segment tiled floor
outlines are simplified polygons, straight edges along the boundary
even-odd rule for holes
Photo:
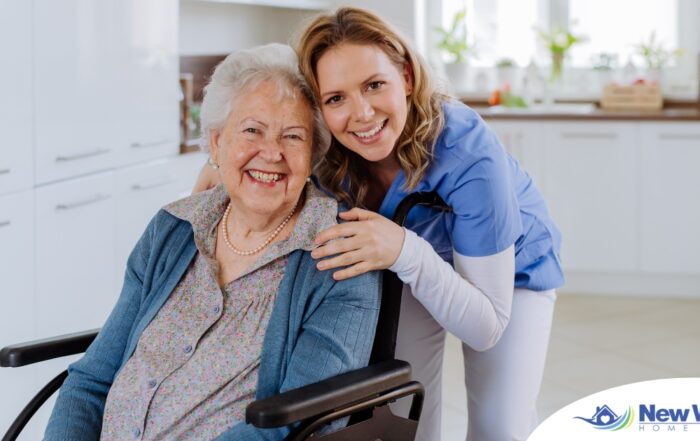
[[[690,376],[700,377],[700,299],[665,299],[642,297],[601,296],[560,294],[556,306],[549,352],[538,406],[541,420],[575,400],[607,388],[644,380]],[[464,441],[466,431],[465,406],[462,389],[458,390],[462,375],[461,364],[455,351],[459,349],[458,342],[451,338],[448,342],[443,385],[448,392],[443,413],[443,441]]]

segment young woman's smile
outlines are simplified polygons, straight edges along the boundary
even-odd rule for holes
[[[337,140],[351,150],[369,161],[381,161],[390,156],[404,128],[408,112],[407,96],[411,93],[412,81],[410,73],[406,67],[396,66],[379,47],[372,45],[361,45],[344,43],[330,49],[320,57],[317,66],[317,72],[323,115],[330,130]]]

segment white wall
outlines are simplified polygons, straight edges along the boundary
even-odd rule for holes
[[[317,11],[299,9],[184,0],[180,0],[179,51],[181,55],[205,55],[227,53],[237,49],[273,42],[290,42],[294,36]],[[424,19],[425,15],[439,17],[439,2],[430,2],[426,0],[387,0],[383,1],[361,0],[346,1],[338,0],[328,1],[330,10],[342,6],[355,6],[372,10],[389,22],[414,43],[416,48],[421,52],[432,45],[428,40],[433,37]]]
[[[417,17],[415,4],[421,0],[408,0],[404,1],[398,0],[385,0],[381,1],[371,0],[354,0],[350,1],[332,0],[333,7],[346,6],[354,6],[367,9],[375,12],[388,21],[405,35],[409,38],[414,39],[416,35],[416,29]]]
[[[291,35],[303,21],[316,12],[313,11],[261,6],[189,1],[180,1],[179,42],[179,55],[201,55],[224,54],[234,50],[272,42],[289,42]]]

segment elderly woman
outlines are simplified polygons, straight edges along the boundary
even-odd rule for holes
[[[217,67],[202,105],[202,118],[210,153],[210,163],[223,184],[166,206],[154,217],[129,258],[123,290],[118,302],[102,330],[83,358],[71,365],[46,431],[45,440],[165,440],[206,439],[233,440],[282,439],[290,429],[257,429],[244,423],[245,407],[252,401],[317,381],[367,364],[379,308],[379,277],[377,273],[337,283],[328,272],[318,272],[310,255],[315,235],[337,222],[338,204],[319,191],[309,179],[313,159],[327,139],[312,93],[298,72],[296,55],[288,46],[270,45],[231,54]]]

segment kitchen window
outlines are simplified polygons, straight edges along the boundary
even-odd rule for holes
[[[696,21],[700,15],[700,3],[696,0],[442,0],[441,25],[448,28],[455,12],[463,8],[467,10],[468,41],[475,47],[477,57],[470,60],[473,66],[493,66],[499,59],[510,58],[523,67],[533,58],[539,65],[549,63],[547,52],[538,39],[534,29],[548,30],[551,25],[570,29],[577,35],[585,35],[589,40],[584,44],[576,45],[569,54],[571,65],[578,67],[593,67],[595,56],[601,53],[616,54],[620,67],[631,58],[641,68],[642,60],[634,55],[636,44],[648,40],[653,30],[656,35],[656,40],[669,50],[684,48],[685,60],[669,63],[695,68],[700,47],[700,33]]]
[[[584,35],[589,39],[586,43],[575,47],[571,52],[571,61],[573,66],[589,67],[597,54],[604,53],[615,54],[618,59],[618,64],[622,65],[631,59],[640,67],[644,63],[636,54],[635,47],[642,41],[647,42],[652,32],[655,32],[655,41],[660,44],[667,50],[673,50],[679,48],[678,7],[678,0],[569,0],[569,19],[570,27],[575,33]],[[676,65],[675,60],[671,59],[669,65]]]
[[[641,75],[646,67],[645,60],[637,54],[636,46],[642,42],[647,42],[654,31],[656,41],[667,51],[682,50],[682,57],[670,57],[663,71],[664,96],[684,100],[697,100],[700,54],[700,1],[696,0],[441,0],[439,14],[427,15],[427,31],[438,25],[449,27],[455,12],[466,7],[468,41],[477,55],[468,59],[475,77],[479,69],[489,70],[506,57],[523,68],[532,60],[543,69],[550,64],[550,55],[539,39],[535,29],[548,30],[556,26],[587,37],[586,43],[576,45],[567,52],[565,66],[582,74],[595,66],[607,65],[621,70],[630,59],[637,69],[637,75]],[[428,38],[427,56],[435,63],[449,61],[435,48],[436,35]]]
[[[545,9],[542,0],[444,0],[442,10],[442,25],[446,28],[450,26],[454,13],[466,7],[468,40],[475,52],[477,58],[470,58],[470,64],[477,66],[492,66],[501,58],[510,58],[520,65],[525,67],[537,51],[538,42],[533,27],[544,20]]]

